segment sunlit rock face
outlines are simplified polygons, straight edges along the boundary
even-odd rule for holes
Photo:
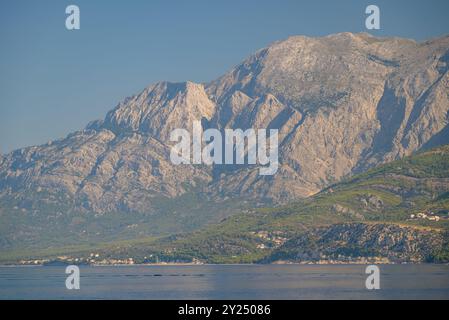
[[[24,208],[36,206],[36,202],[48,203],[61,202],[70,208],[103,214],[110,212],[150,212],[156,197],[176,198],[192,189],[217,199],[232,196],[280,203],[310,195],[346,176],[407,155],[424,148],[449,143],[448,115],[449,107],[449,36],[421,43],[399,38],[378,38],[365,34],[342,33],[319,38],[293,37],[275,43],[259,51],[219,79],[206,84],[161,82],[150,86],[137,95],[126,99],[108,113],[104,120],[93,121],[85,129],[48,144],[17,150],[0,158],[0,198],[21,198]],[[260,176],[256,166],[237,166],[173,165],[170,161],[170,133],[177,128],[191,129],[193,122],[199,120],[204,128],[279,129],[279,169],[274,176]]]

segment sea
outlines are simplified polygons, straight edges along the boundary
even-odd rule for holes
[[[449,299],[449,266],[431,264],[379,265],[380,275],[380,289],[366,289],[366,265],[292,265],[162,265],[104,266],[80,266],[79,290],[66,288],[67,275],[65,266],[0,266],[0,300],[19,299],[65,299],[93,299],[97,300],[110,299],[150,299],[165,300],[219,299],[230,300],[250,299],[271,300],[285,299],[289,300],[342,299]]]

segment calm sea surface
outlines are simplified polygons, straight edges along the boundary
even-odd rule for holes
[[[65,286],[65,267],[0,267],[0,299],[287,299],[291,300],[300,299],[449,299],[449,265],[381,265],[380,290],[365,290],[365,266],[361,265],[199,265],[197,266],[123,266],[103,267],[81,266],[81,290],[67,290]]]

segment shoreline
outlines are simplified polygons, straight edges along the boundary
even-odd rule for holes
[[[439,263],[417,262],[381,262],[377,263],[373,262],[346,262],[324,263],[316,263],[308,262],[300,263],[296,262],[294,263],[269,263],[265,264],[257,263],[222,263],[218,264],[210,263],[167,263],[147,264],[149,263],[141,264],[68,264],[49,265],[41,264],[0,264],[0,268],[29,267],[65,267],[71,265],[76,265],[80,267],[155,267],[192,266],[285,266],[289,265],[296,266],[326,266],[333,265],[337,266],[358,265],[437,265],[449,265],[449,263]]]

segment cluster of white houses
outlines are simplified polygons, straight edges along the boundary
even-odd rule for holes
[[[426,219],[432,221],[440,221],[441,217],[431,212],[426,213],[424,212],[418,212],[420,213],[412,214],[410,215],[410,219]]]

